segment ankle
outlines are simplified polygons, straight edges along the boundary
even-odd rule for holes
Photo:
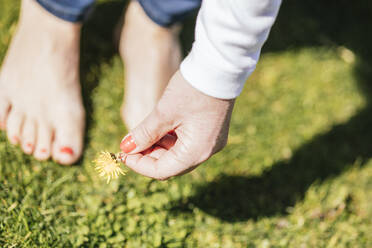
[[[151,20],[144,11],[138,2],[132,1],[128,6],[124,22],[120,36],[119,52],[123,59],[137,55],[137,51],[143,51],[143,49],[148,49],[153,52],[164,53],[164,50],[168,50],[171,43],[172,44],[179,43],[178,38],[181,29],[181,25],[174,25],[170,27],[162,27]]]
[[[33,32],[38,32],[39,35],[53,33],[63,33],[66,40],[67,39],[73,39],[76,34],[80,33],[81,27],[81,23],[74,23],[65,21],[53,15],[46,10],[35,1],[31,0],[23,0],[19,19],[19,25],[18,29],[25,29],[36,30]]]

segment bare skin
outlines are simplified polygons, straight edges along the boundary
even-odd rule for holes
[[[143,122],[142,122],[125,137],[121,145],[121,149],[128,155],[123,158],[126,165],[138,173],[151,178],[162,180],[175,176],[190,172],[213,155],[223,149],[227,142],[230,121],[235,99],[225,100],[212,97],[204,94],[194,88],[185,80],[180,72],[176,72],[172,78],[163,95],[154,109]]]
[[[176,29],[163,28],[153,23],[134,0],[129,6],[121,36],[120,51],[126,66],[126,74],[125,101],[123,105],[122,115],[128,127],[133,129],[130,133],[131,140],[127,143],[131,150],[126,158],[127,165],[135,171],[146,176],[162,180],[189,172],[224,147],[226,143],[231,113],[235,100],[221,100],[203,94],[189,85],[179,72],[174,73],[178,68],[180,60],[180,51]],[[0,128],[6,131],[10,142],[15,145],[19,144],[25,153],[32,154],[39,160],[45,160],[51,157],[61,164],[71,164],[78,160],[82,152],[85,114],[82,103],[79,80],[79,60],[80,24],[74,24],[63,21],[49,14],[35,2],[30,0],[23,0],[18,29],[14,36],[0,71]],[[127,149],[124,141],[122,148]],[[174,75],[167,86],[172,74]]]
[[[137,2],[133,1],[129,6],[122,32],[120,50],[125,64],[126,74],[125,101],[122,110],[123,119],[131,131],[123,140],[120,147],[126,155],[123,159],[126,165],[138,173],[156,179],[163,180],[189,172],[218,152],[226,145],[231,115],[235,100],[223,100],[205,95],[192,87],[177,70],[180,63],[180,50],[177,29],[159,27],[148,18]]]
[[[178,39],[179,27],[175,26],[170,28],[165,28],[158,25],[151,20],[145,13],[137,1],[131,1],[129,5],[125,16],[124,25],[121,33],[119,50],[125,65],[125,92],[124,101],[122,107],[122,117],[127,127],[131,129],[140,123],[153,109],[160,98],[171,77],[175,73],[179,66],[181,59],[180,43]]]
[[[78,66],[79,60],[80,25],[66,22],[53,16],[40,7],[35,1],[23,0],[19,24],[2,65],[0,73],[0,129],[6,130],[9,141],[15,145],[19,144],[25,153],[32,154],[39,160],[45,160],[51,157],[61,164],[73,164],[82,154],[85,114],[81,97]]]
[[[2,65],[0,73],[0,129],[6,131],[10,142],[15,145],[19,144],[26,154],[31,154],[39,160],[46,160],[52,157],[55,161],[66,165],[74,163],[80,158],[83,147],[83,141],[85,112],[82,104],[79,77],[79,49],[81,24],[75,24],[63,21],[48,13],[34,1],[28,0],[23,0],[18,27]],[[177,69],[181,59],[178,37],[179,28],[162,28],[150,20],[136,1],[132,1],[128,7],[124,25],[122,29],[120,40],[120,52],[125,64],[125,96],[121,113],[124,121],[128,128],[132,129],[150,113],[160,98],[170,78]]]

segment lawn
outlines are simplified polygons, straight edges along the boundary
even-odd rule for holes
[[[119,113],[123,90],[123,65],[112,45],[112,28],[121,14],[123,4],[121,0],[99,1],[93,15],[83,29],[82,45],[81,78],[87,114],[86,148],[82,160],[72,167],[62,167],[51,161],[38,162],[7,142],[5,134],[0,132],[0,247],[250,247],[372,247],[372,47],[372,37],[369,26],[372,22],[372,4],[367,1],[350,2],[345,0],[335,1],[285,0],[277,22],[265,47],[258,67],[248,81],[242,94],[237,101],[232,120],[228,146],[190,174],[163,182],[148,179],[131,172],[107,185],[95,172],[91,162],[100,150],[117,151],[120,140],[127,131],[121,121]],[[17,22],[19,1],[0,0],[0,62],[4,56]],[[189,19],[182,37],[185,53],[189,50],[192,37],[192,20]]]

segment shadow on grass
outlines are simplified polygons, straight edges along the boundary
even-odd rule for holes
[[[273,29],[269,40],[262,52],[274,52],[304,47],[329,46],[327,47],[343,46],[353,51],[358,59],[354,71],[361,92],[367,99],[367,107],[355,115],[346,123],[334,126],[329,132],[319,135],[295,151],[292,158],[288,161],[283,161],[275,164],[261,175],[249,177],[237,176],[222,176],[211,183],[199,186],[196,194],[182,203],[175,203],[174,211],[189,211],[194,205],[207,213],[229,222],[286,214],[287,208],[295,205],[297,201],[302,200],[311,184],[339,175],[349,168],[357,160],[362,167],[372,155],[372,84],[372,34],[369,29],[372,22],[372,2],[366,1],[359,1],[351,4],[348,0],[314,1],[284,0],[278,19]]]
[[[361,91],[368,101],[367,107],[350,119],[347,123],[335,126],[329,132],[315,137],[312,141],[296,150],[291,160],[277,163],[269,170],[258,176],[251,177],[223,176],[209,184],[199,186],[197,193],[185,203],[175,203],[175,211],[186,211],[196,206],[208,213],[224,220],[233,222],[286,213],[287,208],[303,198],[310,185],[338,175],[344,171],[357,160],[362,166],[372,155],[372,106],[370,101],[372,94],[371,80],[372,76],[372,51],[370,47],[372,43],[372,36],[369,26],[372,22],[372,2],[362,1],[350,4],[348,0],[310,1],[284,0],[278,19],[263,52],[276,52],[304,47],[345,46],[354,52],[357,56],[357,63],[355,67],[355,72]],[[98,4],[93,16],[84,27],[82,37],[82,46],[81,77],[85,105],[87,110],[87,130],[92,122],[91,115],[93,111],[91,101],[91,92],[96,87],[100,77],[100,64],[109,61],[116,52],[113,43],[113,30],[122,13],[126,2],[112,1]],[[193,21],[191,17],[187,22],[181,37],[185,55],[190,49],[193,38]],[[87,135],[86,144],[90,140]]]
[[[352,118],[345,124],[334,126],[330,132],[319,136],[297,150],[291,160],[274,164],[270,170],[265,171],[262,175],[249,177],[237,176],[223,176],[209,184],[200,186],[196,193],[182,208],[186,208],[191,203],[208,213],[227,221],[242,221],[248,219],[256,219],[262,216],[270,216],[280,214],[285,214],[288,207],[294,206],[297,201],[302,199],[310,185],[316,182],[320,182],[328,178],[339,175],[357,160],[362,166],[372,155],[372,108],[364,110]]]

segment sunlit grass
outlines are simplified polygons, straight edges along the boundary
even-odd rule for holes
[[[237,102],[232,120],[229,146],[192,173],[166,182],[158,182],[139,176],[132,172],[108,184],[97,175],[91,162],[101,150],[117,151],[119,142],[126,132],[119,115],[122,98],[123,66],[118,55],[108,55],[111,37],[101,38],[101,33],[87,32],[98,27],[91,25],[85,35],[98,35],[92,42],[85,38],[87,43],[82,54],[88,63],[82,65],[82,80],[86,102],[89,106],[88,126],[85,155],[76,167],[66,168],[51,162],[38,162],[7,142],[5,133],[0,133],[0,247],[205,247],[370,247],[372,243],[372,163],[369,156],[372,151],[372,139],[368,127],[372,119],[366,110],[368,102],[355,74],[356,62],[345,58],[343,47],[306,47],[265,53]],[[0,59],[4,55],[15,25],[18,4],[13,1],[0,1]]]

